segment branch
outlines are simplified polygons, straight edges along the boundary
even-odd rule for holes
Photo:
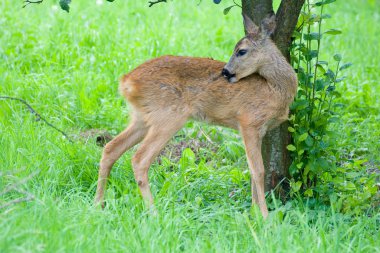
[[[241,8],[242,8],[242,6],[235,2],[237,1],[233,0],[233,3],[237,6]]]
[[[156,4],[163,2],[167,2],[167,0],[158,0],[154,1],[149,1],[148,4],[149,2],[149,7],[151,7]]]
[[[1,192],[0,191],[0,196],[2,196],[14,190],[19,191],[17,188],[21,185],[25,184],[28,181],[39,173],[41,171],[35,171],[25,178],[13,184],[9,185],[6,189]],[[21,192],[24,193],[25,195],[25,192]]]
[[[13,191],[17,192],[24,195],[25,196],[10,201],[0,206],[0,209],[3,209],[12,205],[18,204],[18,203],[30,201],[35,199],[35,196],[29,192],[19,188],[21,187],[19,186],[25,185],[24,184],[38,174],[41,171],[37,170],[39,171],[35,171],[26,177],[12,184],[7,187],[0,193],[0,197],[1,197],[10,192]],[[14,173],[10,173],[11,176]]]
[[[0,172],[0,178],[4,176],[8,176],[13,175],[19,173],[26,170],[24,169],[26,168],[23,168],[15,171],[9,172],[11,171]]]
[[[45,0],[39,0],[33,1],[29,0],[25,0],[24,3],[25,3],[23,7],[21,8],[25,8],[27,5],[32,4],[40,4]]]
[[[29,196],[21,198],[20,198],[12,200],[13,201],[8,202],[1,206],[0,205],[0,209],[3,209],[9,206],[14,205],[19,203],[24,202],[30,201],[34,199],[34,196]]]
[[[15,100],[23,103],[29,110],[31,114],[35,115],[37,121],[41,120],[46,123],[46,124],[54,129],[59,132],[71,142],[73,142],[69,136],[64,132],[56,127],[52,124],[50,123],[37,112],[24,100],[19,98],[6,96],[0,96],[0,99],[6,99]]]

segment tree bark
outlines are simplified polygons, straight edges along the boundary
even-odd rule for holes
[[[273,1],[271,0],[242,0],[242,9],[245,14],[249,17],[250,17],[253,22],[258,26],[262,23],[261,22],[268,14],[273,12]]]
[[[290,144],[291,137],[287,129],[288,129],[289,122],[284,122],[283,124],[267,133],[263,140],[262,148],[265,170],[265,190],[267,191],[273,189],[285,178],[289,176],[288,169],[291,163],[290,155],[286,147]],[[290,58],[290,52],[291,38],[299,17],[300,12],[305,0],[282,0],[276,15],[276,21],[277,27],[273,37],[273,39],[276,44],[285,57],[289,60]],[[242,0],[242,6],[243,12],[251,18],[258,27],[264,17],[273,12],[273,0]]]
[[[298,18],[303,5],[304,5],[305,0],[282,0],[276,15],[276,21],[277,27],[274,36],[274,41],[285,57],[289,60],[290,58],[290,53],[289,48],[291,44],[291,38],[294,30],[297,24]]]

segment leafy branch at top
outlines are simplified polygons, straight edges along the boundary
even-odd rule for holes
[[[25,0],[24,3],[23,7],[24,9],[27,5],[32,4],[40,4],[45,0],[39,0],[35,1]]]
[[[71,0],[59,0],[59,4],[62,10],[64,10],[68,12],[70,11],[70,6]],[[45,0],[24,0],[24,3],[23,8],[30,4],[40,4]],[[109,2],[113,2],[116,0],[106,0]],[[158,1],[156,2],[160,2],[162,1]],[[166,1],[167,0],[163,1],[166,2]]]
[[[227,15],[232,8],[236,6],[237,7],[243,8],[242,7],[242,6],[235,2],[237,1],[233,0],[233,2],[234,4],[228,7],[223,10],[224,15]],[[221,0],[214,0],[213,2],[216,4],[220,4],[221,2]]]
[[[149,1],[149,7],[151,7],[156,4],[163,2],[167,2],[167,0],[158,0],[154,1]]]

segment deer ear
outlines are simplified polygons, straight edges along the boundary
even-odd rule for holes
[[[269,14],[268,13],[267,17],[262,20],[260,28],[261,33],[265,36],[271,36],[274,32],[276,28],[276,17],[274,13],[273,12]]]
[[[258,25],[257,27],[252,20],[244,13],[242,13],[243,17],[245,31],[249,34],[257,34],[259,31]]]

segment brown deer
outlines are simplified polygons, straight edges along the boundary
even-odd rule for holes
[[[252,204],[258,204],[264,217],[268,215],[265,199],[264,184],[264,167],[261,152],[262,139],[268,130],[278,125],[288,118],[289,106],[293,101],[297,88],[297,80],[295,72],[272,41],[270,37],[275,29],[275,16],[267,17],[258,28],[247,16],[243,15],[247,35],[237,43],[232,56],[227,64],[212,59],[174,56],[164,56],[147,61],[121,78],[120,91],[131,104],[131,122],[127,129],[122,132],[105,146],[100,163],[99,176],[95,201],[104,207],[104,193],[107,179],[114,163],[122,154],[135,145],[142,142],[131,160],[136,181],[143,197],[149,206],[153,207],[153,200],[148,180],[148,171],[151,164],[173,135],[180,130],[189,118],[236,129],[240,131],[244,142],[251,178]]]

